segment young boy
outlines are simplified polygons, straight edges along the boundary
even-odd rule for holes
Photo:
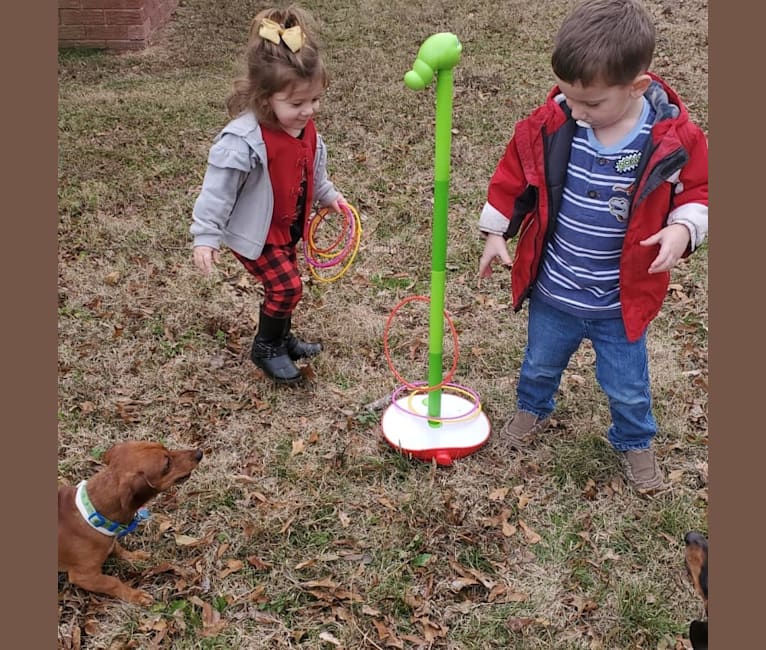
[[[548,423],[563,370],[584,338],[591,339],[596,355],[596,378],[608,398],[612,421],[606,437],[622,457],[627,479],[639,492],[650,493],[662,488],[665,482],[650,444],[656,433],[649,382],[646,328],[660,310],[669,282],[669,269],[701,245],[707,231],[708,178],[706,137],[692,122],[678,95],[662,80],[648,71],[655,45],[655,31],[650,17],[639,0],[585,0],[565,19],[555,39],[552,66],[557,82],[544,104],[519,123],[491,179],[478,227],[487,237],[479,265],[479,277],[488,277],[496,260],[511,268],[512,302],[516,312],[529,297],[528,342],[517,388],[517,412],[501,429],[513,448],[524,449]],[[513,262],[505,241],[519,233]]]

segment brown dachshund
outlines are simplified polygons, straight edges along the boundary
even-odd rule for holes
[[[148,605],[153,602],[152,596],[144,591],[132,588],[117,578],[103,574],[102,565],[111,553],[122,560],[148,560],[149,554],[141,551],[129,552],[119,545],[118,539],[133,530],[147,514],[139,508],[158,494],[186,480],[202,459],[203,453],[197,449],[170,451],[160,443],[143,441],[130,441],[114,445],[103,456],[104,467],[92,477],[76,486],[61,486],[58,491],[58,571],[66,571],[70,582],[89,591],[103,593],[135,604]]]
[[[695,589],[704,603],[705,620],[695,620],[691,622],[689,630],[689,637],[694,650],[707,650],[708,644],[708,540],[702,535],[693,531],[685,534],[685,562],[687,570]]]

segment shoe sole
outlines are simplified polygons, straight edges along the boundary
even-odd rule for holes
[[[276,383],[281,384],[294,384],[299,382],[305,378],[301,373],[294,377],[286,378],[278,377],[269,373],[266,368],[259,363],[254,359],[250,358],[254,365],[264,372],[264,375]]]
[[[298,354],[294,355],[288,351],[288,355],[292,361],[296,361],[302,359],[306,359],[313,358],[319,355],[323,351],[321,350],[313,354]]]

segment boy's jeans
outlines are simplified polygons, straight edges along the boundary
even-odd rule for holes
[[[627,341],[622,318],[604,319],[583,319],[558,310],[542,300],[533,298],[529,301],[528,342],[517,389],[518,409],[532,413],[542,418],[551,414],[555,406],[554,394],[558,388],[563,371],[584,338],[591,339],[596,355],[595,371],[597,381],[608,397],[612,423],[607,433],[608,440],[617,451],[647,449],[656,431],[656,423],[652,414],[645,332],[634,344]]]

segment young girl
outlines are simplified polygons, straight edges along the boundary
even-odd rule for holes
[[[304,224],[314,202],[340,213],[344,199],[326,175],[326,148],[312,121],[329,80],[306,12],[292,6],[285,9],[266,9],[253,18],[246,54],[247,76],[236,81],[226,104],[231,120],[217,136],[210,150],[201,192],[194,205],[192,227],[194,264],[206,275],[219,260],[219,246],[222,241],[264,287],[264,300],[260,308],[259,324],[251,352],[251,360],[275,381],[296,383],[302,376],[293,361],[320,353],[322,344],[302,341],[291,333],[291,316],[302,295],[302,283],[297,263],[296,246],[302,235]]]

